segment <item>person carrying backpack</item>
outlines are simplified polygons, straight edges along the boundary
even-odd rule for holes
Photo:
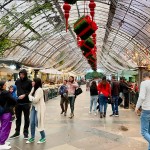
[[[67,84],[67,80],[64,80],[64,82],[62,86],[61,86],[59,90],[59,94],[61,95],[61,99],[60,104],[62,110],[61,113],[62,115],[64,112],[64,116],[66,116],[68,105],[68,95]],[[65,109],[64,107],[65,104]]]

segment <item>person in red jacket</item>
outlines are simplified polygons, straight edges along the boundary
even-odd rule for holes
[[[107,100],[110,95],[111,97],[111,91],[110,84],[107,82],[106,77],[105,75],[102,79],[102,80],[98,85],[99,100],[99,105],[100,103],[99,107],[100,113],[100,118],[106,117],[107,105]],[[103,110],[104,107],[104,112]]]

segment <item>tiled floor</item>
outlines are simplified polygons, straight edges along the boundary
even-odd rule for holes
[[[147,150],[147,144],[140,134],[140,126],[139,117],[135,115],[134,110],[128,110],[120,109],[120,117],[109,117],[109,114],[111,114],[111,108],[109,104],[108,111],[106,119],[100,119],[98,114],[96,117],[94,114],[89,114],[89,103],[90,101],[89,92],[84,90],[85,91],[76,99],[75,110],[75,116],[72,120],[68,118],[70,111],[70,107],[68,110],[68,116],[64,117],[63,115],[60,115],[59,97],[48,101],[46,104],[47,107],[45,127],[46,127],[47,142],[43,144],[39,145],[35,142],[31,144],[25,144],[25,141],[21,135],[18,139],[11,140],[12,150]],[[128,128],[128,131],[122,131],[121,128],[122,125]],[[15,124],[13,122],[13,126],[10,134],[14,133]],[[39,134],[40,133],[36,132],[36,141],[40,138]],[[84,89],[84,85],[83,88]]]

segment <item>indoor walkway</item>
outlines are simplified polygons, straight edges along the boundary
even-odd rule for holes
[[[39,145],[36,142],[31,144],[25,144],[25,140],[23,139],[23,135],[16,139],[11,140],[12,150],[147,150],[147,143],[143,139],[140,134],[140,126],[139,117],[135,115],[134,110],[128,110],[120,109],[120,117],[108,117],[111,113],[111,108],[109,104],[108,111],[106,119],[100,119],[99,116],[94,116],[94,114],[89,114],[89,103],[90,101],[89,92],[85,90],[83,85],[84,92],[76,99],[75,110],[75,116],[72,120],[68,118],[70,111],[70,107],[68,110],[68,116],[66,117],[60,115],[60,111],[59,101],[60,97],[50,100],[46,104],[47,108],[46,117],[46,128],[47,142],[43,144]],[[128,128],[128,131],[122,131],[120,126],[124,126]],[[36,141],[38,141],[40,133],[36,132],[37,138],[36,136]],[[11,133],[14,133],[14,122]]]

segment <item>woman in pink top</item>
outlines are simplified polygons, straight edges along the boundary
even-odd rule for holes
[[[78,88],[78,83],[74,81],[74,77],[72,75],[71,77],[70,75],[69,80],[67,84],[68,90],[68,97],[70,105],[71,112],[70,117],[71,119],[74,115],[74,110],[75,96],[75,89]]]

